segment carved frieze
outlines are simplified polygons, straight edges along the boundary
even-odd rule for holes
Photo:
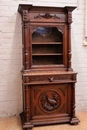
[[[29,83],[37,81],[45,82],[44,81],[48,82],[61,81],[59,80],[68,81],[76,81],[76,74],[72,75],[51,75],[45,76],[47,75],[39,76],[41,75],[37,76],[24,76],[23,79],[24,84],[25,83]]]
[[[45,75],[41,76],[36,76],[30,77],[30,82],[35,81],[45,81],[43,80],[51,82],[55,80],[71,80],[72,76],[70,75],[65,76],[67,75],[58,75],[54,76],[56,75],[48,76],[43,76]]]

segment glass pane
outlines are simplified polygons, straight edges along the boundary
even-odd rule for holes
[[[61,32],[59,31],[58,30],[56,27],[39,27],[33,32],[32,37],[32,64],[35,65],[49,65],[53,64],[51,65],[63,64],[63,36]]]

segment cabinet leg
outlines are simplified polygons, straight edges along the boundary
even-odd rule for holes
[[[80,121],[79,120],[75,115],[75,83],[73,83],[72,86],[72,113],[71,117],[70,124],[77,125]]]

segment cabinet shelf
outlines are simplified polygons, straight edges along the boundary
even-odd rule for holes
[[[61,53],[56,53],[48,54],[44,53],[46,54],[32,54],[32,56],[53,56],[64,55]]]
[[[31,44],[36,45],[40,44],[38,45],[45,44],[50,44],[48,45],[53,44],[64,44],[61,42],[34,42]]]

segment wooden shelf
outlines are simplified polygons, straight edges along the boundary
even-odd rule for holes
[[[41,44],[39,45],[44,44],[50,44],[48,45],[53,44],[64,44],[61,42],[32,42],[33,45],[36,45]]]
[[[56,53],[48,54],[50,53],[46,54],[47,53],[43,54],[32,54],[32,56],[54,56],[63,55],[63,53]]]

